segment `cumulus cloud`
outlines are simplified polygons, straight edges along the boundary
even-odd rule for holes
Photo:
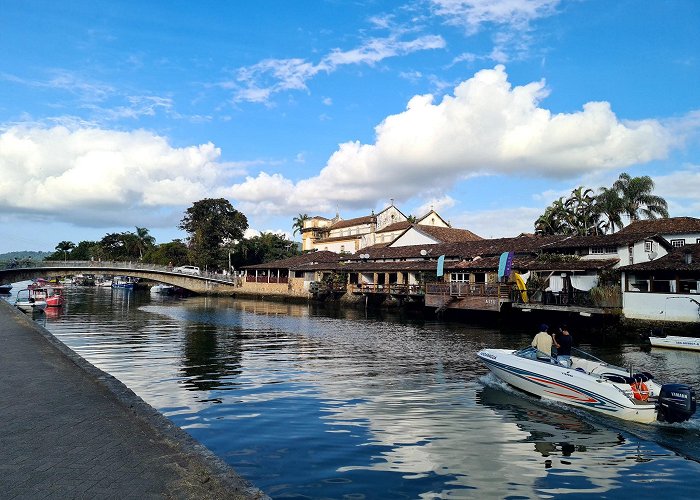
[[[124,132],[94,128],[43,127],[37,126],[14,126],[0,133],[0,210],[19,212],[45,217],[55,217],[63,221],[87,224],[92,220],[122,225],[132,211],[139,209],[155,211],[162,207],[180,207],[207,196],[238,167],[219,162],[220,150],[210,143],[182,148],[172,147],[165,138],[140,130]]]
[[[492,174],[514,174],[533,177],[572,178],[594,171],[614,170],[664,157],[676,144],[671,133],[657,120],[624,121],[618,119],[607,102],[591,102],[584,104],[581,110],[569,113],[553,113],[540,105],[549,93],[543,81],[512,87],[503,66],[483,70],[457,86],[452,93],[436,103],[434,95],[419,95],[410,99],[405,111],[388,117],[375,128],[376,140],[372,145],[354,141],[341,144],[317,176],[294,183],[277,174],[262,173],[232,187],[230,193],[233,198],[262,203],[271,199],[270,194],[279,195],[278,203],[291,202],[320,210],[334,207],[337,202],[349,208],[362,208],[374,205],[375,200],[385,198],[388,188],[396,198],[405,200],[426,192],[431,196],[443,196],[456,182],[470,176]]]

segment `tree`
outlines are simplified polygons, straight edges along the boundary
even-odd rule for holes
[[[535,233],[541,235],[549,235],[570,234],[568,220],[569,216],[562,198],[554,201],[535,222]]]
[[[623,211],[623,202],[616,190],[612,188],[601,187],[595,201],[598,214],[605,219],[604,226],[605,232],[613,233],[617,230],[623,227],[622,217]]]
[[[305,221],[309,219],[309,217],[305,212],[304,214],[300,214],[296,217],[293,218],[293,236],[299,232],[300,236],[303,231]]]
[[[245,231],[248,227],[248,221],[244,214],[235,209],[228,200],[220,198],[218,199],[205,199],[195,202],[186,212],[178,227],[188,233],[189,254],[190,260],[200,267],[205,269],[225,267],[221,245],[242,239]]]
[[[600,219],[600,215],[597,210],[595,203],[595,197],[592,189],[581,187],[574,189],[564,205],[567,213],[567,220],[571,234],[582,235],[599,234],[603,232],[603,228]]]
[[[651,194],[654,188],[654,182],[649,176],[633,177],[626,173],[621,173],[619,178],[613,185],[613,189],[617,191],[622,201],[623,209],[623,213],[629,217],[630,221],[636,221],[642,218],[653,219],[660,217],[669,217],[667,202],[662,197]]]
[[[142,260],[145,252],[150,248],[154,246],[155,242],[155,238],[149,234],[149,230],[146,228],[141,228],[137,226],[136,229],[136,234],[137,242],[139,253],[139,258]]]
[[[54,248],[58,251],[63,252],[64,261],[67,260],[67,252],[71,251],[75,246],[74,242],[68,241],[62,241]]]
[[[239,268],[245,265],[253,265],[282,259],[294,256],[299,254],[297,247],[293,242],[280,235],[274,233],[264,232],[257,236],[239,240],[231,250],[233,267]]]
[[[187,258],[188,252],[187,246],[181,240],[177,239],[170,242],[152,246],[144,253],[143,261],[149,263],[163,265],[168,265],[172,263],[176,263],[185,262]]]

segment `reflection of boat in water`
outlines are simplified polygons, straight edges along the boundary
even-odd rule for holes
[[[625,369],[606,363],[583,351],[572,349],[571,366],[560,365],[550,357],[532,347],[516,351],[504,349],[485,349],[477,353],[482,362],[499,378],[514,387],[539,397],[558,401],[599,412],[622,419],[643,423],[650,423],[658,420],[671,423],[687,421],[696,411],[695,391],[685,384],[667,384],[662,386],[654,381],[652,375],[647,372],[632,373]]]
[[[654,334],[649,337],[649,341],[653,347],[658,347],[680,349],[700,351],[700,338],[677,336],[658,334]]]
[[[43,311],[46,309],[47,305],[46,301],[40,300],[36,300],[31,294],[31,290],[27,289],[23,289],[18,292],[15,302],[15,306],[24,312],[28,313],[38,311]]]
[[[481,404],[492,409],[508,420],[514,420],[518,428],[531,434],[528,440],[535,442],[535,449],[545,455],[550,452],[559,451],[564,455],[569,455],[576,451],[583,451],[590,448],[605,448],[622,444],[626,441],[620,434],[603,427],[597,427],[573,413],[552,408],[548,408],[529,400],[529,396],[520,396],[511,394],[506,390],[486,385],[477,392],[477,401]]]

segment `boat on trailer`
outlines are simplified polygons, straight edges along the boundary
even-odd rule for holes
[[[512,386],[523,391],[539,397],[606,414],[610,416],[640,423],[664,422],[677,423],[690,419],[696,410],[696,398],[694,389],[687,385],[676,383],[660,385],[649,372],[637,372],[609,364],[583,351],[573,348],[570,363],[564,364],[531,346],[519,350],[495,349],[483,349],[476,354],[495,376]]]

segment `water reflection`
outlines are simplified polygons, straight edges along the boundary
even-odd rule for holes
[[[674,442],[662,427],[640,431],[635,427],[544,403],[489,385],[487,371],[474,356],[481,347],[517,347],[531,340],[531,333],[383,313],[380,317],[363,310],[341,310],[310,306],[204,297],[182,298],[108,290],[73,290],[62,315],[47,320],[47,327],[75,350],[120,380],[273,496],[408,498],[465,497],[529,497],[553,495],[640,495],[635,486],[650,479],[645,472],[654,467],[654,478],[676,495],[685,495],[688,480],[700,472],[698,464],[656,444]],[[671,376],[677,362],[681,371],[691,370],[692,360],[657,357],[632,345],[593,347],[625,363],[652,362]],[[694,438],[698,420],[691,420],[689,427],[673,430],[675,440]],[[693,456],[694,450],[684,447],[685,456]]]

